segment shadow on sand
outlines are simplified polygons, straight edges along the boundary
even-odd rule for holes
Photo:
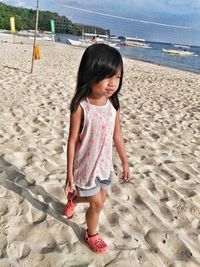
[[[2,66],[5,68],[6,68],[19,71],[27,74],[30,74],[30,72],[22,70],[18,68],[12,67],[5,65]]]
[[[63,216],[64,204],[62,203],[56,198],[44,190],[44,188],[36,184],[32,184],[26,180],[26,176],[22,173],[14,166],[8,162],[2,157],[0,157],[0,184],[8,190],[12,191],[21,196],[27,201],[35,208],[53,217],[57,220],[71,227],[78,239],[82,242],[84,242],[82,236],[83,229],[73,222],[69,220]],[[42,196],[44,201],[41,201],[33,197],[30,192],[34,193],[33,194]]]

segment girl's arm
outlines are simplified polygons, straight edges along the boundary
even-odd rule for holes
[[[128,160],[125,152],[125,148],[124,141],[121,129],[120,120],[120,114],[118,109],[116,116],[115,125],[115,126],[113,138],[116,149],[119,155],[120,159],[122,163],[123,171],[123,178],[124,180],[128,180],[130,177]]]
[[[80,129],[83,115],[83,112],[81,106],[79,105],[76,111],[71,113],[70,120],[70,124],[68,140],[67,149],[67,174],[65,191],[72,191],[74,187],[73,174],[73,168],[75,152],[76,145],[78,140],[79,136]]]

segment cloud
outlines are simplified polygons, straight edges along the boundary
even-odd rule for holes
[[[189,13],[199,9],[200,11],[200,1],[198,0],[193,0],[189,2],[188,0],[156,0],[158,1],[152,0],[119,0],[115,1],[111,0],[89,0],[91,1],[85,0],[74,0],[76,1],[68,0],[60,0],[63,4],[75,6],[76,7],[89,8],[94,9],[92,8],[100,9],[117,11],[119,13],[125,12],[132,14],[136,14],[134,13],[145,11],[145,12],[149,10],[149,14],[151,10],[152,11],[160,13],[160,12],[165,13]]]
[[[173,22],[177,20],[178,24],[188,25],[189,26],[195,24],[199,20],[200,12],[200,0],[193,0],[189,2],[188,0],[132,0],[119,0],[115,1],[111,0],[89,0],[74,0],[76,1],[68,0],[56,0],[56,2],[75,7],[109,14],[113,14],[117,16],[121,16],[130,18],[134,19],[152,21],[159,23],[168,23]],[[66,13],[68,12],[66,9]],[[61,11],[64,12],[64,10]]]
[[[18,6],[21,6],[26,5],[26,1],[16,0],[4,0],[3,2],[6,4]]]
[[[117,13],[115,14],[123,16],[127,15],[132,16],[140,14],[140,15],[145,14],[150,14],[152,12],[156,14],[160,13],[165,14],[188,14],[196,12],[200,13],[200,0],[191,0],[193,1],[185,0],[156,0],[158,1],[152,0],[115,0],[117,1],[109,0],[89,0],[91,1],[85,0],[54,0],[56,1],[50,0],[44,0],[39,2],[41,6],[46,6],[47,9],[49,6],[57,8],[55,2],[56,2],[81,8],[84,8],[100,12],[104,11],[105,12]],[[17,6],[22,6],[26,7],[31,6],[36,6],[36,0],[3,0],[5,3]]]
[[[195,24],[199,20],[200,12],[200,0],[156,0],[115,0],[117,1],[109,0],[73,0],[41,0],[40,3],[40,8],[43,10],[48,10],[55,11],[62,14],[70,15],[77,14],[74,12],[70,13],[68,9],[57,7],[56,2],[67,5],[88,10],[121,16],[130,18],[134,19],[154,21],[160,23],[168,23],[176,21],[176,19],[178,24],[190,25]],[[21,6],[35,8],[36,4],[36,0],[4,0],[5,3],[17,6]]]
[[[21,7],[32,8],[36,6],[36,5],[35,1],[19,0],[3,0],[3,4],[4,2],[5,4],[14,6]]]

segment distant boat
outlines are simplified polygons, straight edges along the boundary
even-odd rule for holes
[[[91,45],[93,43],[89,42],[85,41],[87,40],[79,40],[67,39],[69,44],[73,45],[74,46],[83,47],[87,47]]]
[[[186,45],[176,44],[172,45],[176,48],[179,48],[177,49],[165,49],[163,48],[162,50],[163,52],[171,55],[186,56],[196,56],[198,55],[194,52],[188,50],[190,50],[190,46]]]
[[[137,38],[130,37],[126,37],[125,40],[121,41],[121,45],[126,46],[134,47],[139,48],[151,48],[150,44],[145,42],[145,39]]]
[[[36,39],[37,40],[49,41],[53,41],[53,38],[48,36],[45,36],[41,37],[37,36]],[[30,36],[29,39],[34,39],[34,36]]]
[[[88,33],[83,33],[82,35],[82,39],[77,40],[69,39],[68,38],[68,43],[74,46],[87,47],[95,43],[103,43],[108,45],[112,47],[116,47],[117,44],[112,42],[109,42],[108,39],[109,36],[107,35],[99,35],[95,33],[96,34]],[[85,37],[89,37],[90,38],[85,38]]]
[[[51,36],[44,36],[43,35],[42,40],[49,41],[53,41],[53,37]]]
[[[185,50],[189,50],[190,48],[190,46],[188,45],[176,44],[172,45],[177,48]]]

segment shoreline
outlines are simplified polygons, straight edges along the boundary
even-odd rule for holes
[[[168,63],[159,63],[149,60],[145,59],[141,59],[135,58],[136,57],[129,55],[131,56],[123,55],[122,53],[122,57],[125,58],[132,60],[132,59],[137,61],[141,61],[147,63],[153,64],[154,65],[161,66],[174,69],[177,70],[185,71],[191,73],[200,75],[200,69],[199,71],[191,70],[180,67],[179,68],[172,66],[166,64]],[[75,47],[75,46],[70,45],[65,43],[66,42],[60,42],[56,41],[54,42],[42,40],[38,40],[37,42],[44,46],[46,45],[47,46],[58,44],[60,44]],[[24,44],[28,44],[32,45],[34,41],[25,36],[21,35],[16,35],[16,37],[20,40],[24,40],[29,41]],[[6,37],[10,37],[7,39],[9,40],[14,37],[13,36],[11,33],[4,33],[0,32],[0,40],[2,36]],[[79,49],[86,49],[83,47],[77,47]],[[193,46],[199,48],[200,48],[200,46]],[[154,43],[158,43],[160,42],[156,42]],[[163,44],[167,44],[169,43],[165,43]],[[19,42],[20,44],[20,41]],[[17,45],[17,42],[16,43]]]
[[[131,60],[132,59],[137,61],[141,61],[147,63],[148,63],[159,66],[164,67],[171,68],[177,70],[188,72],[193,74],[197,74],[200,75],[200,69],[199,72],[186,69],[182,68],[178,68],[164,64],[162,64],[154,62],[147,60],[139,59],[132,57],[124,56],[122,57],[127,58]]]

